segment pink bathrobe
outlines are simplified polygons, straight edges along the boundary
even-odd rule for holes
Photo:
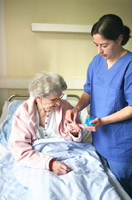
[[[35,103],[35,98],[30,98],[21,105],[17,110],[14,116],[13,121],[11,134],[9,140],[9,146],[16,161],[23,165],[34,168],[41,168],[50,170],[49,169],[49,161],[53,159],[52,157],[42,153],[35,150],[33,150],[32,145],[33,141],[37,139],[36,130],[36,124]],[[70,109],[73,107],[65,100],[60,100],[60,106],[56,105],[55,110],[55,119],[57,127],[58,133],[59,135],[68,140],[74,141],[77,142],[81,142],[82,136],[82,134],[80,130],[78,136],[79,137],[74,137],[70,132],[71,127],[69,122],[65,119],[65,116],[66,110]]]

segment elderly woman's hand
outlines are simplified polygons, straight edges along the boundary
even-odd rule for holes
[[[68,129],[73,136],[78,137],[79,132],[81,132],[81,128],[80,128],[79,124],[73,123],[69,123],[67,126]]]
[[[69,167],[65,164],[63,162],[57,161],[53,159],[53,160],[50,161],[50,170],[52,171],[57,175],[63,175],[69,172],[70,170],[71,172],[71,168]]]

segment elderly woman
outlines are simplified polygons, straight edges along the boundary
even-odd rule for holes
[[[62,93],[67,87],[66,83],[63,78],[59,75],[51,72],[51,73],[42,72],[42,73],[36,75],[36,76],[30,84],[29,86],[29,90],[31,97],[20,106],[16,112],[13,121],[12,129],[11,134],[9,140],[9,145],[16,162],[29,167],[34,168],[38,168],[50,170],[57,174],[65,174],[71,170],[67,165],[61,162],[56,160],[52,157],[44,154],[33,149],[32,145],[35,140],[41,139],[45,139],[58,137],[62,137],[67,140],[78,142],[81,142],[82,135],[81,130],[75,123],[68,122],[65,118],[66,110],[73,108],[66,100],[62,100]]]

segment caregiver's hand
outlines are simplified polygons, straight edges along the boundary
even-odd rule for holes
[[[71,172],[71,168],[67,166],[67,165],[62,162],[54,160],[51,160],[50,163],[50,170],[52,171],[57,175],[63,175],[69,172],[70,170]]]
[[[88,126],[83,124],[79,124],[80,127],[84,129],[88,129],[87,130],[95,132],[99,127],[103,125],[103,121],[102,118],[96,118],[96,119],[91,121],[90,123],[92,124],[96,124],[93,126]]]
[[[76,122],[76,121],[78,114],[78,109],[76,108],[72,108],[74,109],[67,110],[66,113],[66,119],[71,122]]]

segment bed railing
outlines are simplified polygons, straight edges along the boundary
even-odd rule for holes
[[[11,95],[8,99],[8,103],[9,102],[15,98],[26,98],[24,97],[29,98],[29,94],[13,94],[15,95]],[[80,97],[78,95],[72,94],[66,94],[67,96],[67,98],[71,98],[77,100],[75,101],[79,101]]]

